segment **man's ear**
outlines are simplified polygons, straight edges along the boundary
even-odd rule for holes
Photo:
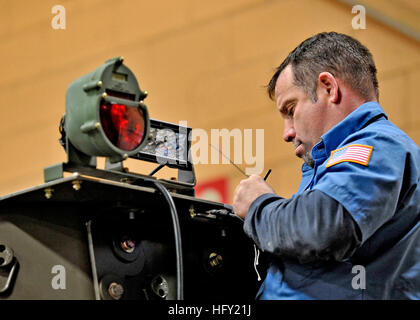
[[[330,73],[328,72],[321,72],[318,77],[318,87],[321,91],[322,94],[323,92],[332,103],[339,103],[340,101],[340,90],[339,85],[336,78]]]

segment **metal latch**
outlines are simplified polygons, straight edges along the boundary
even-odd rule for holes
[[[15,273],[17,272],[17,260],[14,256],[14,253],[12,249],[6,245],[0,243],[0,293],[4,293],[10,288],[11,288]]]

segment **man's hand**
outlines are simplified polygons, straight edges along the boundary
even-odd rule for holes
[[[250,206],[254,200],[258,198],[260,195],[268,193],[275,193],[275,191],[265,182],[263,178],[257,175],[251,175],[248,179],[242,180],[235,190],[233,200],[233,208],[236,215],[244,219],[248,211]]]

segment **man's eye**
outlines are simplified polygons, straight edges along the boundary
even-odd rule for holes
[[[293,117],[295,109],[294,105],[292,108],[291,106],[288,110],[287,114],[289,117]]]

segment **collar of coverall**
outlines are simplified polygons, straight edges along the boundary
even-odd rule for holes
[[[330,156],[331,151],[335,150],[345,138],[363,128],[370,121],[375,118],[376,119],[382,117],[389,118],[378,102],[368,102],[361,105],[344,119],[332,128],[321,137],[321,141],[312,148],[312,156],[316,163],[320,160],[324,160]]]

